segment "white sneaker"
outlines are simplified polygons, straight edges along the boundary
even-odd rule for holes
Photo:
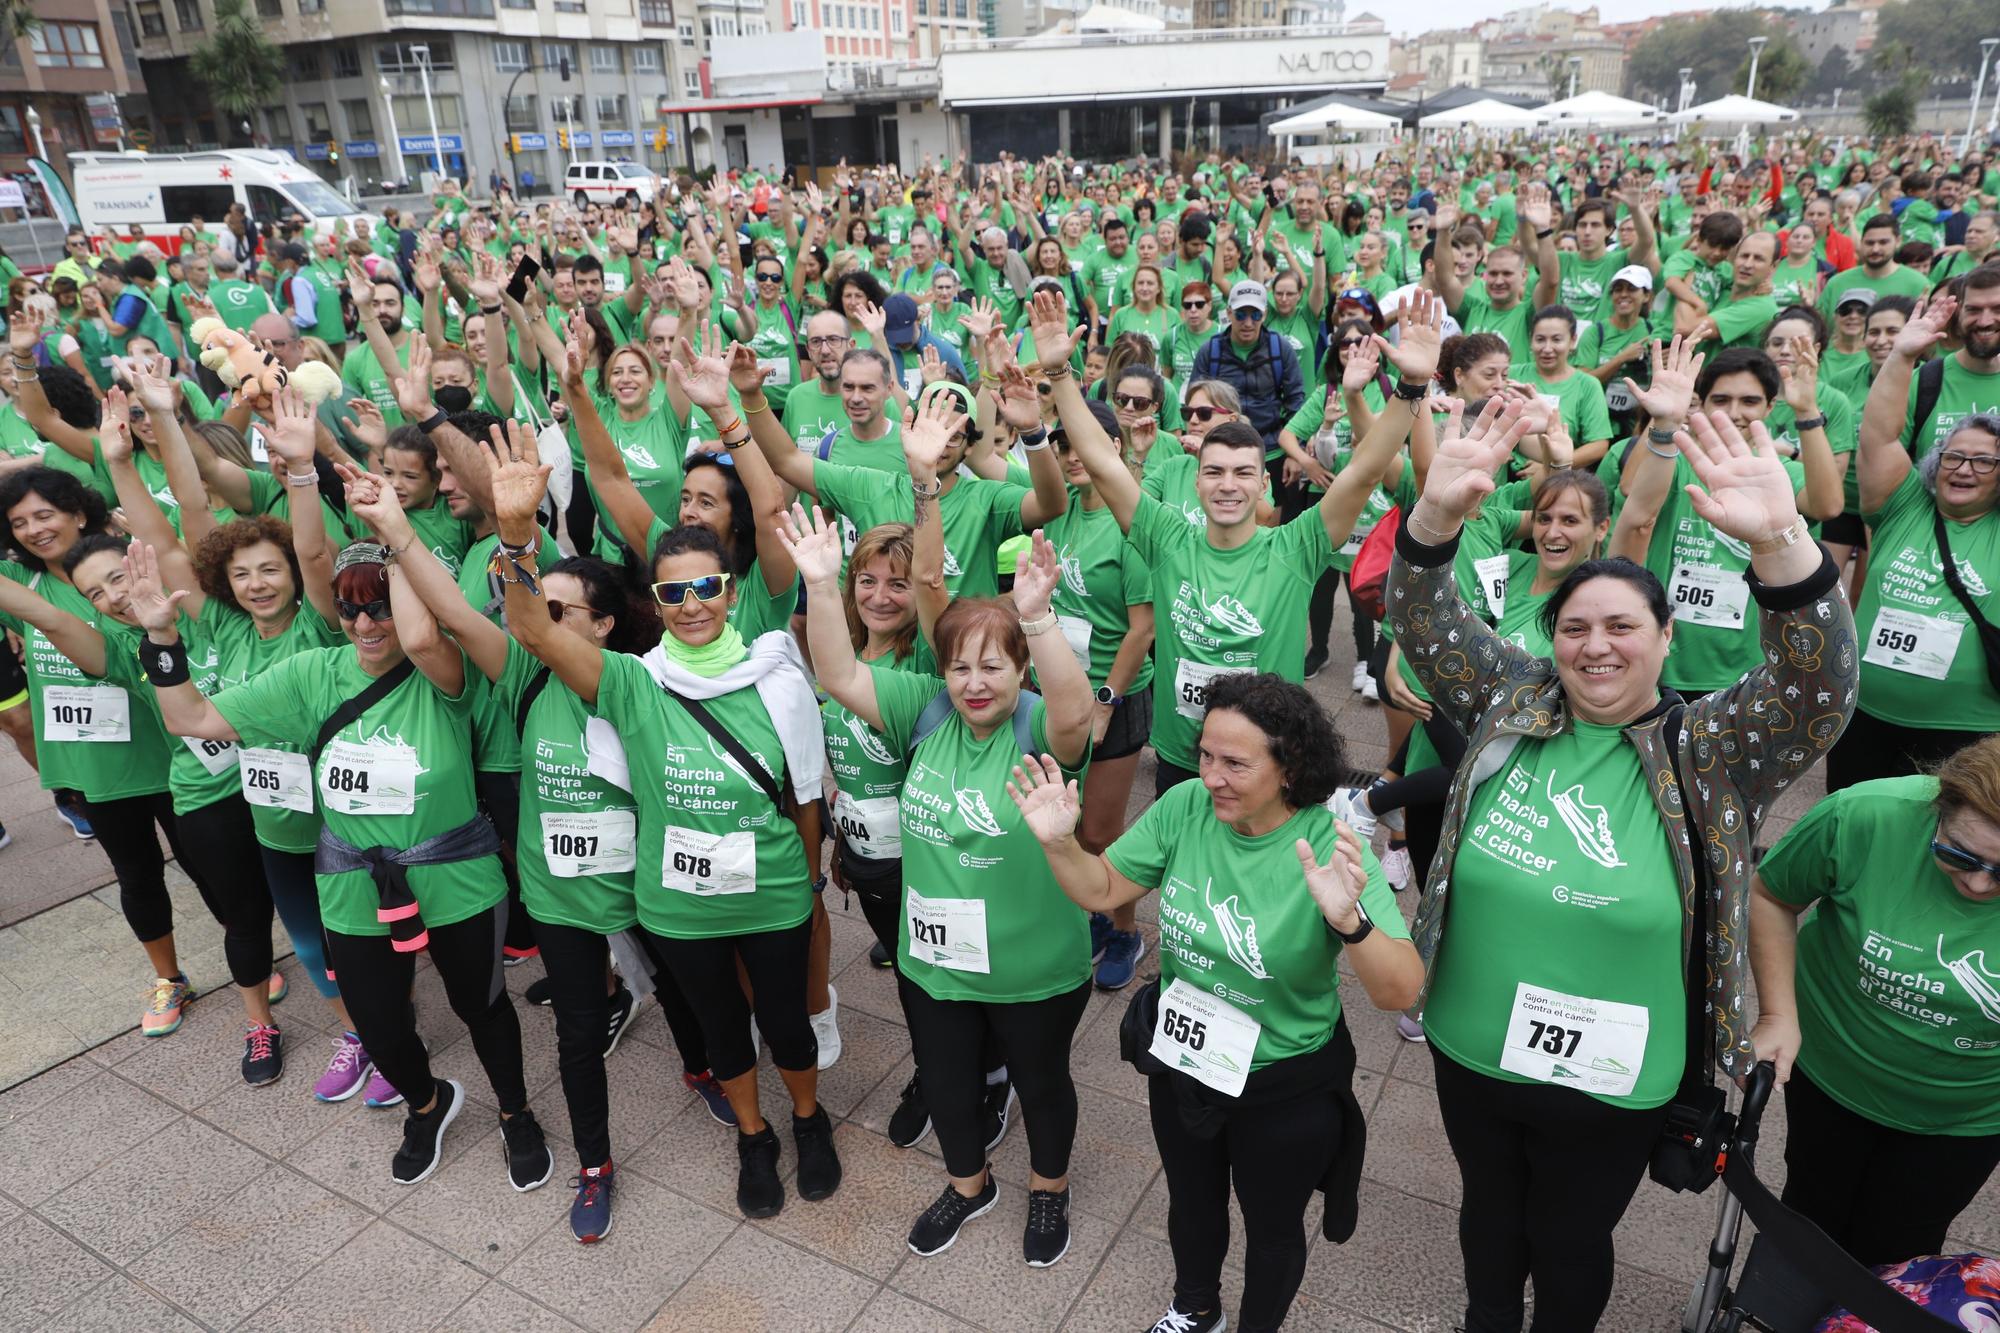
[[[1385,877],[1394,890],[1400,891],[1407,890],[1411,885],[1414,873],[1412,861],[1406,847],[1389,847],[1380,859]]]
[[[818,1043],[818,1069],[823,1070],[828,1069],[838,1061],[842,1052],[842,1042],[837,1024],[838,1002],[837,991],[830,983],[828,988],[829,1002],[827,1009],[820,1013],[810,1015],[810,1022]]]
[[[1366,662],[1356,661],[1351,674],[1351,687],[1354,693],[1363,693],[1372,683],[1368,671]]]
[[[1365,800],[1365,791],[1357,787],[1339,788],[1324,804],[1336,820],[1346,823],[1364,843],[1371,839],[1377,828],[1377,819],[1368,809]]]
[[[1359,688],[1359,692],[1365,700],[1372,702],[1380,702],[1380,690],[1374,678],[1364,674]]]

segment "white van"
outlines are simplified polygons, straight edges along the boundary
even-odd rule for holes
[[[653,200],[653,175],[646,167],[630,162],[585,160],[569,163],[565,173],[564,192],[578,208],[590,203],[635,205]]]
[[[179,228],[199,215],[209,231],[219,232],[231,205],[241,202],[255,225],[276,221],[289,212],[301,215],[313,232],[328,232],[334,219],[365,218],[370,232],[379,219],[356,207],[288,153],[262,148],[178,154],[84,152],[70,156],[75,197],[83,225],[94,235],[110,224],[123,236],[132,222],[140,223],[149,238],[170,255],[179,251]]]

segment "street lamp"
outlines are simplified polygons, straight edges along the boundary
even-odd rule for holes
[[[1569,69],[1568,97],[1572,98],[1576,97],[1578,75],[1582,61],[1582,56],[1573,54],[1567,57]]]
[[[1977,115],[1989,62],[1996,46],[2000,46],[2000,38],[1981,39],[1982,59],[1978,79],[1975,86],[1965,139],[1961,145],[1961,155],[1969,151],[1970,143],[1977,121]]]
[[[411,44],[409,51],[419,64],[422,87],[430,126],[434,162],[438,176],[442,179],[447,175],[442,158],[441,141],[436,118],[430,78],[430,54],[427,44]]]
[[[1751,55],[1751,61],[1747,84],[1746,97],[1754,99],[1758,68],[1761,51],[1769,39],[1765,35],[1748,38]]]
[[[387,76],[378,78],[378,84],[384,98],[388,136],[388,142],[394,158],[394,179],[401,180],[403,175],[403,159],[398,128],[393,107],[393,92],[391,84]]]
[[[46,160],[47,154],[42,132],[42,120],[36,109],[31,105],[27,108],[26,119],[36,147],[36,156],[41,159]]]
[[[1678,72],[1680,81],[1677,111],[1685,111],[1690,102],[1693,94],[1694,86],[1692,81],[1693,67],[1681,67]]]

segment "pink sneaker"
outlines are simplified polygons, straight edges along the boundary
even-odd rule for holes
[[[364,1105],[371,1108],[380,1109],[396,1106],[404,1101],[404,1097],[387,1079],[379,1069],[372,1067],[363,1097]]]
[[[185,978],[175,980],[157,977],[149,988],[147,1006],[142,1012],[141,1027],[142,1035],[149,1038],[164,1037],[176,1031],[181,1024],[184,1006],[194,998],[195,992]]]
[[[288,981],[281,972],[274,970],[271,975],[267,984],[268,1003],[275,1004],[280,1002],[288,995],[289,985]]]
[[[313,1087],[314,1097],[325,1102],[338,1102],[346,1100],[360,1090],[371,1074],[373,1067],[357,1035],[345,1032],[334,1040],[335,1052],[326,1070]]]

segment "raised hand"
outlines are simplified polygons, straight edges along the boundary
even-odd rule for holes
[[[1027,827],[1041,845],[1056,845],[1073,835],[1080,816],[1080,799],[1076,781],[1065,782],[1057,761],[1047,754],[1039,756],[1024,755],[1007,786],[1008,794],[1022,814]]]
[[[1818,414],[1817,391],[1820,356],[1813,338],[1801,335],[1790,339],[1792,355],[1791,364],[1781,366],[1784,401],[1792,408],[1796,418],[1809,418]]]
[[[387,446],[388,428],[380,409],[371,399],[355,398],[347,401],[346,406],[353,415],[340,418],[344,427],[369,450],[378,452]]]
[[[115,368],[118,378],[130,386],[140,405],[150,412],[172,413],[180,400],[180,390],[177,382],[157,372],[158,368],[148,364],[147,359],[139,356],[117,358]]]
[[[1022,620],[1037,620],[1049,612],[1053,592],[1060,577],[1060,563],[1054,547],[1047,539],[1043,530],[1038,527],[1033,533],[1031,551],[1019,561],[1012,593],[1016,609]]]
[[[150,632],[163,632],[176,629],[180,603],[189,595],[186,589],[165,593],[159,573],[157,555],[148,543],[134,540],[125,550],[124,559],[128,592],[127,610],[140,627]]]
[[[130,408],[126,393],[115,383],[107,392],[104,399],[98,436],[101,450],[107,462],[119,462],[131,459],[135,447],[130,431]]]
[[[349,507],[385,545],[399,548],[410,529],[407,518],[393,489],[374,474],[364,473],[345,463],[335,463],[335,470],[346,484],[346,498]]]
[[[1372,341],[1364,341],[1350,349],[1342,372],[1341,387],[1345,390],[1360,393],[1380,373],[1380,353]],[[1337,403],[1340,397],[1336,393],[1334,397]]]
[[[409,361],[406,373],[393,381],[397,405],[407,420],[413,424],[426,420],[437,412],[432,396],[432,355],[427,338],[413,337],[410,341]]]
[[[267,438],[270,449],[281,457],[291,472],[302,474],[312,469],[316,443],[316,413],[296,388],[287,385],[272,395],[270,418],[273,429]]]
[[[1550,196],[1546,187],[1538,185],[1525,188],[1521,191],[1518,212],[1519,219],[1536,233],[1551,226],[1552,217]]]
[[[832,595],[839,579],[843,553],[838,530],[816,505],[809,509],[796,501],[778,524],[778,535],[807,586],[817,592],[823,591]]]
[[[421,252],[412,260],[412,273],[419,292],[426,295],[442,287],[442,277],[439,262],[428,253]]]
[[[732,343],[728,350],[728,370],[730,383],[740,395],[762,391],[767,377],[774,373],[759,365],[755,351],[742,343]]]
[[[1901,331],[1895,337],[1892,348],[1893,352],[1912,361],[1917,360],[1944,339],[1958,304],[1950,294],[1939,294],[1920,301]]]
[[[1029,327],[1041,365],[1045,371],[1058,372],[1071,361],[1075,348],[1085,331],[1083,324],[1071,326],[1067,307],[1062,297],[1053,291],[1045,289],[1034,295],[1030,311]]]
[[[1452,518],[1461,519],[1495,488],[1495,478],[1530,426],[1519,402],[1503,402],[1492,398],[1470,428],[1439,443],[1429,469],[1422,499]]]
[[[357,310],[365,320],[372,297],[374,282],[359,258],[350,258],[346,266],[346,273],[350,295]]]
[[[1642,388],[1629,377],[1624,378],[1625,385],[1648,416],[1664,430],[1684,422],[1692,409],[1695,383],[1705,359],[1703,355],[1694,352],[1695,341],[1677,336],[1668,344],[1652,343],[1652,366],[1649,386]]]
[[[1753,423],[1748,441],[1723,412],[1696,413],[1677,440],[1701,484],[1685,488],[1696,514],[1726,536],[1751,545],[1774,537],[1798,522],[1795,491],[1762,422]]]
[[[15,311],[8,319],[8,337],[10,350],[16,359],[24,361],[33,360],[35,351],[43,336],[42,330],[33,315],[24,308]]]
[[[928,344],[924,347],[920,369],[922,384],[926,386],[947,379],[948,370],[935,345]]]
[[[719,327],[711,325],[704,340],[705,352],[697,353],[686,337],[677,338],[675,353],[668,366],[669,382],[681,389],[691,402],[712,414],[729,407],[730,363],[715,350],[725,347]]]
[[[1427,383],[1435,377],[1441,352],[1444,311],[1442,299],[1427,290],[1417,288],[1411,292],[1402,310],[1399,342],[1392,344],[1380,335],[1372,335],[1373,345],[1397,370],[1403,382]]]
[[[961,317],[961,323],[969,336],[984,343],[998,323],[997,307],[989,300],[982,298],[975,298]]]
[[[1017,432],[1023,433],[1033,431],[1042,424],[1042,411],[1039,392],[1016,361],[1004,336],[997,329],[989,338],[986,362],[990,374],[997,380],[996,401],[1002,421]]]
[[[540,463],[536,438],[532,432],[523,431],[517,421],[509,420],[489,427],[489,440],[480,442],[488,467],[496,520],[532,523],[546,494],[550,465]]]
[[[475,299],[483,308],[500,304],[503,282],[503,272],[500,260],[489,252],[483,250],[476,253],[476,272],[467,287]]]
[[[1350,934],[1360,928],[1359,901],[1366,879],[1359,837],[1346,824],[1336,822],[1337,838],[1334,853],[1326,865],[1319,864],[1311,844],[1303,838],[1296,840],[1295,845],[1307,889],[1323,916],[1336,930]]]
[[[904,413],[901,433],[905,460],[913,483],[927,484],[939,477],[942,458],[956,435],[965,428],[968,418],[954,409],[955,394],[937,393]]]
[[[885,337],[886,315],[883,310],[872,302],[865,301],[858,315],[858,320],[873,338],[881,338]]]

